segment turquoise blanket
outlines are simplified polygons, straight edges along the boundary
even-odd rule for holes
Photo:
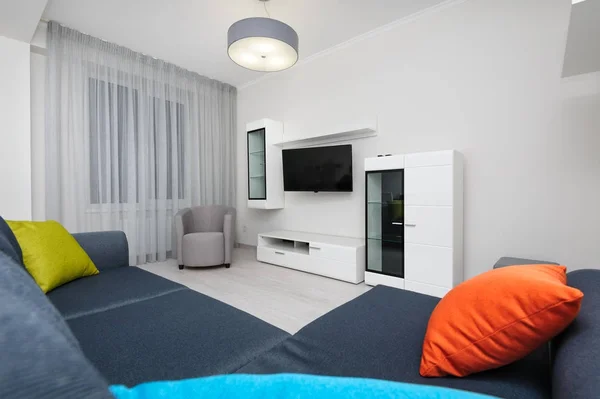
[[[177,381],[149,382],[130,388],[123,386],[111,386],[112,393],[119,399],[189,399],[200,398],[204,399],[241,398],[252,399],[275,398],[294,399],[299,398],[322,399],[349,399],[354,398],[385,399],[459,399],[488,399],[492,397],[469,392],[431,386],[408,384],[379,380],[355,378],[316,376],[295,374],[253,375],[234,374],[220,376],[200,378]]]

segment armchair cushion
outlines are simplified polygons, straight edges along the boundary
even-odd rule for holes
[[[196,233],[186,234],[183,238],[183,265],[188,266],[215,266],[225,263],[224,241],[224,237],[223,233],[217,232],[205,232],[201,233]]]

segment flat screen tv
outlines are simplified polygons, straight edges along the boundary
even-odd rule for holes
[[[351,192],[353,188],[352,161],[352,145],[339,145],[337,146],[316,147],[308,148],[283,150],[284,191],[292,191],[333,192]]]

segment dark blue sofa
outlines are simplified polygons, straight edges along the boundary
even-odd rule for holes
[[[464,378],[421,378],[418,373],[422,342],[429,316],[439,299],[415,293],[379,286],[314,321],[292,336],[246,313],[175,283],[128,265],[127,240],[122,232],[78,234],[74,236],[99,268],[100,274],[71,282],[52,291],[45,297],[24,270],[19,246],[0,217],[0,323],[8,321],[9,329],[0,324],[0,344],[18,347],[14,364],[0,363],[0,397],[109,397],[106,383],[132,385],[151,380],[169,380],[228,373],[278,373],[287,372],[342,376],[364,377],[422,384],[438,385],[510,398],[600,398],[600,374],[596,367],[600,362],[600,270],[583,270],[569,273],[569,284],[582,290],[585,294],[581,312],[576,321],[549,345],[544,345],[526,358],[505,367]],[[84,370],[59,384],[51,372],[53,367],[73,373],[72,369]],[[14,385],[25,378],[31,387],[38,385],[51,394],[42,395],[33,388],[19,391]],[[22,373],[29,368],[32,360],[43,377],[32,377],[32,372]],[[39,320],[29,323],[28,318],[14,317],[15,313],[39,315]],[[32,347],[21,344],[32,340],[45,342]],[[37,347],[54,348],[40,352]],[[33,338],[24,338],[14,331]]]
[[[306,326],[295,334],[242,368],[237,372],[266,374],[283,372],[372,378],[419,384],[435,385],[487,394],[505,398],[533,399],[540,398],[573,399],[600,398],[600,270],[581,270],[568,273],[568,284],[584,292],[585,296],[577,319],[561,334],[550,343],[543,345],[527,357],[507,366],[461,378],[423,378],[418,374],[423,340],[429,318],[439,299],[425,295],[383,286],[378,286],[357,298],[337,308]],[[501,258],[495,267],[518,264],[549,263],[515,258]]]
[[[97,275],[76,280],[55,289],[44,296],[23,267],[21,250],[4,220],[0,217],[0,255],[9,255],[0,257],[0,279],[14,287],[18,284],[27,287],[26,291],[18,288],[12,304],[35,298],[35,307],[56,315],[58,328],[71,338],[109,384],[122,384],[130,386],[153,380],[170,380],[229,373],[233,373],[289,336],[286,332],[240,310],[163,278],[135,267],[128,267],[128,244],[123,232],[73,234],[101,272]],[[5,300],[0,309],[0,321],[13,311]],[[0,324],[0,349],[5,350],[7,340]],[[0,397],[5,398],[1,387],[7,382],[0,367]],[[35,363],[36,353],[28,353],[32,356],[31,363]],[[5,368],[7,374],[13,369]]]

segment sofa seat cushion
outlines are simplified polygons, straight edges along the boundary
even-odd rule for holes
[[[567,274],[567,284],[580,290],[585,294],[579,314],[572,324],[568,327],[552,341],[552,351],[554,358],[552,376],[552,397],[556,399],[582,399],[596,397],[600,394],[600,373],[597,368],[600,357],[600,270],[575,270]]]
[[[214,266],[223,264],[225,260],[224,234],[220,232],[202,232],[200,233],[192,233],[184,235],[182,246],[182,258],[184,266]]]
[[[202,294],[186,289],[155,298],[72,319],[68,322],[86,355],[110,383],[131,386],[147,381],[172,380],[219,374],[232,373],[289,336],[287,333],[244,312]]]
[[[136,267],[122,267],[102,271],[100,274],[76,280],[55,289],[46,295],[67,320],[73,318],[117,307],[184,289],[186,287]]]
[[[546,398],[550,396],[549,358],[546,345],[519,361],[504,367],[479,373],[463,378],[448,377],[424,378],[419,375],[422,346],[429,316],[440,299],[416,293],[383,286],[378,286],[361,296],[337,308],[306,326],[293,336],[238,371],[240,373],[296,373],[373,378],[411,383],[442,386],[509,398]]]

